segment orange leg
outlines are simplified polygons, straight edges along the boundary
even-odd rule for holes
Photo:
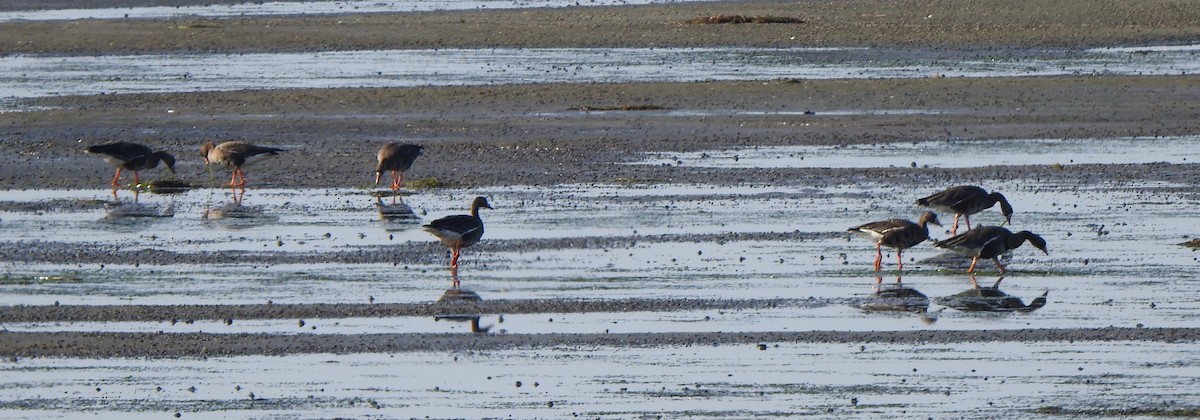
[[[974,273],[974,270],[978,261],[978,257],[974,257],[976,258],[973,258],[972,263],[967,271],[969,273]]]
[[[118,167],[115,175],[111,182],[111,184],[114,188],[119,187],[119,183],[118,183],[120,176],[122,172],[122,168]]]
[[[898,270],[902,271],[903,267],[902,256],[902,251],[899,249],[897,249]]]
[[[451,268],[452,280],[452,288],[457,290],[460,286],[460,281],[458,275],[458,271],[456,266],[455,266]]]
[[[240,167],[234,169],[232,178],[229,186],[234,187],[239,187],[244,189],[245,183],[244,174]]]
[[[955,217],[952,229],[952,236],[956,235],[957,229],[959,223],[960,215],[955,213]]]
[[[461,246],[456,244],[453,250],[452,254],[451,267],[456,271],[458,267],[458,261],[459,259]]]
[[[881,248],[881,244],[877,244],[877,257],[874,262],[874,267],[876,271],[880,271],[881,269],[882,255]]]
[[[393,169],[392,174],[393,181],[390,188],[394,191],[398,191],[402,188],[403,180],[404,176],[402,172],[394,171]]]
[[[999,262],[998,257],[994,257],[993,260],[996,265],[1000,270],[1001,274],[1007,273],[1007,271],[1005,267]]]
[[[140,172],[138,171],[134,171],[135,175],[135,179],[134,186],[140,185]]]
[[[965,222],[968,229],[969,231],[971,228],[970,222],[969,218],[969,215],[964,215]]]

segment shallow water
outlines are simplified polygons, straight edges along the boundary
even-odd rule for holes
[[[406,12],[449,10],[482,10],[528,8],[549,8],[667,3],[676,3],[697,0],[418,0],[400,1],[361,0],[355,1],[256,2],[227,5],[211,5],[71,9],[0,12],[0,22],[56,20],[105,19],[195,18],[200,17],[212,18],[250,16]]]
[[[972,288],[961,259],[945,263],[942,253],[925,244],[905,253],[904,284],[930,297],[927,314],[858,309],[873,298],[876,282],[895,283],[895,254],[884,255],[885,273],[872,272],[873,246],[843,231],[862,222],[920,214],[912,202],[945,186],[903,190],[885,184],[808,186],[584,185],[420,191],[403,199],[413,213],[402,220],[385,220],[368,189],[251,189],[236,207],[224,189],[201,189],[175,195],[120,193],[114,204],[108,190],[3,191],[3,201],[29,204],[0,210],[0,243],[11,248],[39,242],[110,252],[151,252],[311,255],[316,262],[182,263],[5,262],[0,268],[0,305],[93,305],[430,302],[448,288],[447,256],[419,226],[438,217],[462,212],[472,196],[486,194],[497,209],[485,212],[485,242],[464,252],[461,279],[484,299],[792,299],[795,303],[769,309],[652,311],[601,313],[480,314],[480,326],[492,334],[805,331],[934,331],[1124,327],[1193,327],[1200,308],[1200,256],[1179,244],[1194,234],[1197,197],[1190,185],[1109,181],[1083,186],[992,179],[983,185],[1005,193],[1016,209],[1013,228],[1035,231],[1049,240],[1050,256],[1024,246],[1005,260],[1012,272],[999,287],[1027,303],[1047,292],[1047,306],[1030,312],[979,313],[953,309],[937,300]],[[1036,408],[1107,409],[1195,407],[1199,404],[1196,343],[1126,342],[1005,342],[976,344],[856,345],[788,343],[679,347],[560,347],[479,352],[210,357],[171,359],[6,358],[1,362],[0,417],[38,418],[208,416],[236,418],[391,417],[685,417],[811,416],[1028,418]],[[86,93],[345,86],[397,86],[495,83],[843,77],[889,77],[1194,73],[1200,62],[1187,47],[1035,53],[1010,59],[977,59],[952,52],[710,49],[600,50],[559,49],[244,55],[229,69],[226,56],[0,57],[0,98]],[[648,164],[780,167],[969,167],[996,164],[1195,162],[1197,136],[1156,139],[1023,140],[825,148],[767,148],[650,156]],[[437,333],[471,334],[470,323],[420,317],[283,320],[8,323],[0,331],[104,331],[304,334]],[[323,255],[395,249],[396,261],[336,262]],[[279,72],[303,77],[263,80],[259,74],[282,63],[316,63]],[[994,208],[972,219],[976,224],[1002,222]],[[985,263],[979,284],[996,282],[995,268]],[[951,112],[942,110],[881,110],[893,114]],[[423,257],[406,257],[407,249],[429,249]],[[1052,157],[1029,152],[1034,148],[1054,150]],[[412,58],[414,68],[394,68]]]
[[[866,241],[840,233],[853,224],[885,218],[915,216],[921,209],[905,204],[916,198],[883,186],[811,188],[675,186],[567,185],[543,191],[503,188],[483,190],[422,192],[406,199],[421,221],[459,212],[473,194],[486,194],[497,208],[485,214],[489,241],[465,252],[461,274],[464,285],[488,299],[620,299],[624,298],[815,299],[824,305],[783,308],[778,323],[765,323],[760,315],[721,321],[738,328],[794,329],[788,317],[823,319],[820,326],[853,330],[862,328],[863,314],[845,301],[870,295],[876,280],[869,267],[875,253]],[[1191,198],[1141,191],[1170,185],[1079,188],[1026,182],[992,185],[1005,192],[1016,209],[1013,229],[1027,229],[1047,237],[1051,253],[1048,257],[1027,246],[1014,252],[1002,289],[1027,300],[1049,290],[1048,308],[1019,316],[980,319],[972,314],[944,313],[938,325],[961,326],[946,318],[965,316],[990,328],[1135,326],[1186,326],[1200,304],[1189,298],[1197,294],[1195,252],[1178,245],[1192,227]],[[319,255],[354,249],[389,249],[434,242],[416,221],[401,223],[379,221],[373,197],[356,190],[250,190],[243,205],[256,208],[256,216],[243,220],[204,219],[205,206],[223,205],[224,194],[200,190],[177,196],[142,195],[139,203],[151,207],[173,202],[174,217],[106,218],[106,210],[0,213],[0,240],[10,243],[41,241],[83,244],[114,252],[150,249],[190,252],[301,253]],[[443,249],[431,247],[432,256],[394,266],[386,263],[158,265],[149,260],[138,264],[6,264],[0,304],[105,304],[296,303],[434,301],[448,285]],[[929,246],[906,252],[905,284],[932,296],[947,296],[969,288],[971,279],[959,270],[928,259],[942,254]],[[102,200],[108,192],[101,191],[13,192],[12,197]],[[523,249],[523,241],[591,238],[598,246],[562,249]],[[731,233],[794,232],[798,239],[738,240]],[[604,317],[575,316],[592,332],[606,324]],[[972,219],[977,223],[1000,223],[999,213],[991,210]],[[921,319],[911,317],[892,327],[924,327]],[[528,332],[545,332],[557,326],[505,327]],[[886,269],[894,268],[894,254],[885,256]],[[894,282],[894,273],[884,273],[883,282]],[[980,283],[990,283],[995,277],[981,274]],[[652,331],[657,323],[641,322]],[[949,237],[941,229],[932,236]],[[682,233],[708,236],[667,236]]]
[[[1199,53],[1192,45],[1135,50],[1101,49],[1078,51],[1052,50],[1014,52],[1001,56],[980,56],[978,52],[945,50],[791,48],[777,49],[745,48],[574,48],[405,50],[238,54],[233,62],[228,54],[195,54],[65,57],[15,55],[0,57],[0,99],[108,93],[141,93],[253,89],[437,86],[538,83],[590,83],[679,82],[709,80],[744,80],[861,78],[988,77],[1100,74],[1129,75],[1171,75],[1200,73]]]
[[[473,195],[486,195],[497,209],[483,213],[489,229],[483,243],[464,252],[462,284],[486,299],[620,299],[631,298],[796,299],[798,303],[769,309],[567,314],[480,314],[480,326],[492,334],[838,330],[879,331],[1105,327],[1191,327],[1200,308],[1196,252],[1177,245],[1194,225],[1195,196],[1172,193],[1171,184],[1068,186],[1026,181],[985,183],[1006,194],[1015,208],[1014,226],[1043,234],[1049,242],[1049,257],[1027,246],[1013,253],[1001,289],[1027,302],[1048,291],[1048,305],[1028,313],[976,313],[945,307],[936,300],[970,289],[970,277],[933,259],[942,253],[924,245],[907,252],[903,283],[930,296],[929,313],[869,312],[851,306],[871,298],[877,280],[870,267],[875,252],[866,241],[841,233],[852,224],[921,212],[907,203],[930,191],[903,191],[884,185],[810,187],[673,185],[564,185],[546,189],[504,188],[420,191],[404,198],[415,219],[399,222],[381,220],[374,197],[365,190],[250,190],[243,199],[244,218],[212,212],[231,209],[226,189],[201,189],[178,195],[140,194],[141,216],[109,217],[113,207],[11,209],[0,214],[0,240],[9,245],[38,240],[92,245],[98,249],[334,253],[354,248],[409,247],[434,241],[418,224],[462,210]],[[475,417],[504,412],[518,417],[743,416],[785,413],[903,418],[919,415],[1024,418],[1039,406],[1074,409],[1195,406],[1198,353],[1192,343],[1041,343],[852,346],[767,342],[764,351],[752,346],[641,348],[549,348],[448,354],[411,353],[147,360],[34,359],[0,363],[10,381],[0,389],[0,413],[30,418],[71,417],[129,411],[146,418],[181,413],[235,417],[321,417],[349,415]],[[449,285],[444,252],[435,247],[427,260],[402,264],[370,263],[161,265],[7,263],[3,268],[0,305],[93,304],[366,303],[435,301]],[[471,332],[467,322],[406,317],[377,319],[261,320],[93,323],[16,323],[3,326],[11,331],[119,331],[306,334]],[[32,191],[5,191],[6,201],[56,203],[110,201],[107,190]],[[599,246],[562,249],[522,248],[521,243],[566,238],[590,239]],[[737,239],[732,233],[792,233],[779,239]],[[894,255],[888,254],[880,282],[895,282]],[[972,219],[977,223],[998,223],[1001,215],[993,209]],[[996,278],[989,264],[977,280],[989,286]],[[121,190],[120,201],[129,206],[133,196]]]
[[[725,168],[849,168],[904,167],[964,168],[1011,165],[1132,164],[1153,162],[1184,163],[1200,161],[1200,136],[1179,136],[1175,137],[1087,139],[994,139],[970,141],[954,140],[929,141],[914,143],[856,144],[837,146],[773,146],[680,153],[652,153],[649,159],[638,164],[691,166]],[[816,119],[827,113],[813,115]]]
[[[125,418],[160,418],[180,412],[183,417],[218,414],[227,418],[286,417],[493,417],[499,412],[519,418],[577,416],[611,418],[654,416],[745,417],[795,415],[840,416],[855,415],[876,418],[946,417],[963,418],[1029,418],[1037,408],[1094,409],[1100,407],[1171,407],[1195,401],[1194,394],[1177,385],[1196,386],[1194,366],[1200,355],[1191,343],[1178,344],[1122,342],[1098,344],[1053,342],[955,345],[887,345],[769,344],[761,350],[751,345],[672,348],[628,348],[615,353],[606,348],[569,348],[499,351],[464,354],[417,353],[340,355],[324,354],[277,357],[239,357],[169,360],[108,360],[40,359],[0,365],[11,380],[0,389],[2,412],[37,418],[64,415],[69,418],[122,411]]]

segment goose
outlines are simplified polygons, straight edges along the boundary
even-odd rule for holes
[[[877,272],[881,269],[882,257],[882,247],[886,246],[896,249],[897,253],[898,269],[903,270],[902,251],[917,245],[929,238],[928,224],[942,226],[933,212],[926,211],[920,217],[916,223],[908,220],[898,219],[892,219],[868,223],[848,229],[848,232],[856,233],[876,243],[877,255],[873,266]]]
[[[1000,263],[998,257],[1008,251],[1016,249],[1027,241],[1043,252],[1048,256],[1047,243],[1041,236],[1028,231],[1021,231],[1014,233],[1002,227],[994,226],[980,226],[961,234],[939,242],[935,243],[935,247],[946,249],[974,258],[967,272],[973,274],[977,263],[981,258],[993,260],[1002,273],[1007,273],[1007,269]]]
[[[469,215],[453,215],[434,220],[421,228],[437,237],[441,242],[452,250],[451,267],[452,273],[456,273],[461,249],[474,245],[480,240],[484,232],[484,224],[479,214],[479,208],[493,209],[486,198],[481,196],[474,198]],[[455,277],[454,286],[458,286],[457,276]]]
[[[134,184],[140,184],[140,171],[157,167],[160,161],[165,164],[166,168],[174,175],[174,169],[175,159],[173,155],[162,151],[155,151],[148,147],[141,144],[129,142],[117,142],[92,146],[85,149],[86,153],[100,155],[110,164],[116,167],[116,173],[112,180],[111,185],[115,188],[119,187],[119,179],[123,170],[130,170],[134,172]]]
[[[969,216],[978,213],[999,203],[1006,223],[1011,223],[1011,216],[1014,210],[1003,195],[997,192],[988,193],[985,189],[977,186],[963,185],[948,188],[940,192],[917,200],[916,205],[929,208],[946,213],[953,213],[955,217],[951,235],[956,235],[960,216],[964,217],[968,229],[971,229]]]
[[[270,157],[276,156],[285,149],[258,146],[238,141],[230,141],[215,145],[211,140],[202,146],[201,151],[205,164],[221,165],[234,168],[229,186],[245,188],[245,181],[242,166]]]

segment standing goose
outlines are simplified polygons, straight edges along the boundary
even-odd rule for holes
[[[1014,233],[1002,227],[992,226],[982,226],[969,230],[963,234],[935,243],[935,247],[948,249],[973,258],[972,262],[967,272],[973,273],[977,263],[980,258],[992,259],[1003,274],[1008,272],[999,261],[998,257],[1008,251],[1019,248],[1026,240],[1048,256],[1047,243],[1043,238],[1028,231],[1022,231]]]
[[[902,251],[912,247],[928,239],[928,224],[941,225],[935,213],[926,211],[920,217],[917,223],[901,219],[892,219],[868,223],[848,229],[848,231],[858,234],[876,243],[877,255],[873,266],[877,272],[881,269],[882,255],[881,247],[886,246],[896,249],[897,253],[898,269],[903,270]]]
[[[442,243],[452,249],[451,270],[456,273],[461,249],[476,244],[481,238],[484,232],[484,224],[478,213],[480,208],[492,209],[486,198],[479,196],[472,201],[470,215],[454,215],[441,218],[423,226],[424,230],[439,238]],[[454,286],[458,286],[456,280]]]
[[[999,203],[1006,223],[1011,223],[1011,216],[1014,210],[1003,195],[997,192],[989,193],[981,187],[964,185],[952,187],[916,201],[917,206],[927,207],[946,213],[953,213],[955,217],[951,235],[956,235],[960,215],[964,217],[968,229],[971,229],[969,216],[978,213]]]
[[[130,170],[134,172],[134,184],[140,184],[140,171],[155,168],[160,161],[164,163],[167,169],[174,175],[175,158],[170,154],[160,151],[154,151],[150,148],[140,144],[129,142],[116,142],[88,147],[85,152],[91,154],[99,154],[109,163],[116,167],[116,173],[112,180],[111,185],[115,188],[119,187],[118,181],[123,170]]]
[[[233,168],[233,173],[229,186],[245,188],[245,181],[242,166],[270,157],[277,156],[279,152],[285,149],[257,146],[248,143],[237,141],[230,141],[215,145],[211,140],[202,145],[201,151],[205,164],[215,164]]]
[[[392,182],[390,187],[393,191],[397,191],[402,187],[404,176],[404,172],[411,168],[415,161],[422,153],[423,146],[411,144],[402,144],[394,142],[389,142],[381,147],[377,155],[378,162],[375,182],[376,186],[380,183],[383,172],[387,171],[391,171],[392,177]]]

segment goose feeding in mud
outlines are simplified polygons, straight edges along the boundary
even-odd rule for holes
[[[140,184],[140,171],[156,168],[161,161],[172,174],[176,174],[173,168],[175,162],[174,155],[161,151],[155,151],[148,147],[137,143],[127,142],[116,142],[107,144],[92,146],[85,149],[86,153],[100,155],[110,164],[117,168],[111,184],[115,188],[119,187],[119,179],[123,170],[129,170],[134,172],[134,185]]]
[[[377,154],[378,165],[377,165],[375,182],[376,186],[380,183],[382,175],[385,171],[390,171],[392,176],[392,182],[389,187],[394,191],[398,191],[402,187],[405,171],[411,168],[417,158],[422,154],[423,146],[411,144],[404,144],[393,142],[389,142],[381,147]]]
[[[228,186],[245,188],[245,181],[242,166],[270,157],[276,156],[285,149],[258,146],[238,141],[230,141],[215,145],[211,140],[202,145],[201,152],[205,164],[214,164],[233,168],[232,178]]]
[[[484,232],[484,224],[479,214],[479,208],[492,209],[486,198],[481,196],[474,198],[469,215],[454,215],[441,218],[423,226],[424,230],[439,238],[441,242],[452,250],[451,265],[452,273],[456,273],[461,249],[474,245],[480,240]],[[458,279],[454,277],[454,287],[458,287]]]
[[[964,218],[968,229],[970,229],[970,215],[975,214],[992,207],[999,202],[1006,223],[1011,223],[1011,216],[1014,210],[1003,195],[997,192],[988,193],[985,189],[977,186],[963,185],[948,188],[942,191],[917,200],[916,205],[929,208],[946,213],[953,213],[955,216],[951,234],[956,235],[960,216]]]
[[[881,269],[882,257],[882,247],[886,246],[896,249],[898,265],[898,270],[903,270],[902,251],[919,244],[929,238],[928,224],[941,225],[935,213],[926,211],[922,214],[916,223],[908,220],[898,219],[892,219],[868,223],[848,229],[848,232],[853,232],[875,242],[877,250],[877,256],[874,263],[874,267],[877,272]]]
[[[935,247],[947,249],[974,258],[967,272],[972,274],[980,258],[992,259],[1002,274],[1008,270],[1000,262],[998,257],[1006,252],[1016,249],[1027,241],[1047,255],[1048,253],[1046,241],[1040,236],[1028,231],[1021,231],[1014,233],[1002,227],[992,226],[982,226],[969,230],[963,234],[935,243]]]

